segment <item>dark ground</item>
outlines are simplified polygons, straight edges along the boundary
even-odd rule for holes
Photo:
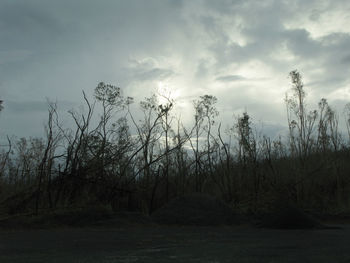
[[[345,224],[342,229],[285,230],[263,229],[250,226],[226,226],[202,227],[188,226],[184,227],[176,226],[129,226],[122,228],[100,227],[24,230],[0,230],[0,263],[35,262],[104,262],[108,263],[117,262],[209,262],[213,263],[234,262],[329,262],[350,262],[350,224]]]

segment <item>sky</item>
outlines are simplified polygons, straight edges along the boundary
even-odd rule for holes
[[[91,97],[96,86],[101,81],[121,87],[124,95],[134,97],[136,102],[150,96],[152,92],[170,92],[176,103],[176,112],[186,124],[193,119],[192,102],[205,93],[217,97],[218,120],[230,125],[234,116],[246,110],[255,122],[262,122],[268,133],[275,134],[286,127],[285,94],[291,87],[288,73],[296,68],[302,74],[310,108],[316,107],[319,100],[324,97],[341,112],[342,108],[350,99],[350,1],[346,0],[185,0],[59,0],[0,0],[0,99],[4,101],[4,109],[0,114],[0,138],[9,135],[23,137],[44,135],[44,124],[47,117],[47,100],[56,101],[63,120],[68,117],[67,111],[82,104],[82,89]]]

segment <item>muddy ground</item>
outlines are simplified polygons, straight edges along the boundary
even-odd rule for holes
[[[73,228],[30,230],[0,230],[0,263],[35,262],[74,262],[78,263],[103,262],[109,263],[116,262],[206,262],[216,263],[235,262],[350,262],[350,225],[346,224],[342,229],[285,230],[262,229],[249,226],[185,227],[173,226],[130,226],[122,228],[91,227],[87,228]]]

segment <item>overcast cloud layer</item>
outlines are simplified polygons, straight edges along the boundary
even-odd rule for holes
[[[46,114],[45,98],[58,102],[60,108],[65,111],[82,103],[82,89],[91,95],[98,82],[102,81],[123,87],[124,95],[136,97],[136,102],[161,86],[173,89],[178,101],[178,112],[190,109],[192,100],[203,94],[211,94],[217,97],[221,119],[229,120],[232,115],[246,109],[256,121],[262,120],[270,127],[280,127],[286,124],[283,100],[286,91],[290,88],[288,73],[297,68],[303,75],[311,106],[325,96],[332,103],[340,106],[350,101],[350,2],[346,0],[298,0],[294,1],[228,0],[213,1],[209,0],[138,0],[112,1],[62,0],[58,1],[30,0],[0,0],[0,98],[5,101],[5,108],[0,116],[0,135],[34,136],[41,135]],[[184,119],[192,117],[188,113]]]

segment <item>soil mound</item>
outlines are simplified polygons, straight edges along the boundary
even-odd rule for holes
[[[200,226],[225,225],[229,225],[237,223],[236,218],[231,208],[223,202],[208,195],[200,194],[190,194],[175,199],[169,202],[168,204],[154,212],[151,216],[154,221],[159,224],[176,225],[196,225]]]
[[[323,228],[322,224],[317,220],[300,209],[292,205],[285,205],[287,206],[275,208],[272,212],[267,214],[263,216],[257,226],[269,228],[284,229],[306,229],[319,228]]]

